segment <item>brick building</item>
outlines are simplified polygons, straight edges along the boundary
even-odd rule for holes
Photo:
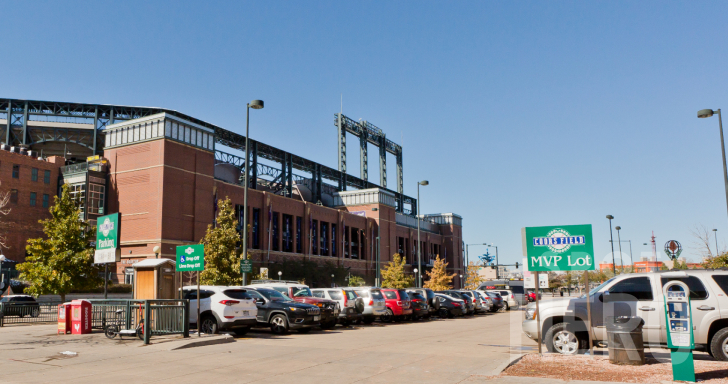
[[[82,218],[93,224],[98,216],[117,212],[121,213],[120,232],[121,261],[111,270],[118,282],[132,282],[132,265],[146,258],[154,257],[153,248],[160,245],[160,257],[175,258],[175,246],[199,242],[214,219],[217,199],[230,198],[242,223],[244,156],[249,156],[250,170],[248,245],[255,267],[268,266],[284,260],[308,260],[334,263],[372,282],[375,274],[377,249],[381,250],[380,264],[385,266],[396,252],[405,255],[409,274],[417,265],[417,227],[419,222],[423,270],[431,265],[437,254],[447,260],[449,273],[463,274],[462,218],[455,213],[419,214],[415,199],[403,194],[402,147],[388,140],[380,129],[366,122],[356,122],[340,114],[334,118],[339,134],[339,170],[331,168],[172,110],[152,108],[7,99],[0,99],[0,140],[11,145],[52,154],[74,152],[74,159],[56,157],[43,161],[24,156],[23,160],[39,164],[39,172],[51,171],[51,181],[36,196],[57,194],[59,182],[68,184],[81,204]],[[346,172],[346,134],[356,134],[361,142],[379,146],[380,182],[376,184],[368,180],[365,161],[359,178]],[[16,250],[30,237],[40,235],[37,219],[48,217],[47,209],[38,208],[37,216],[15,217],[29,225],[28,231],[18,231],[9,223],[8,233]],[[0,188],[8,189],[13,182],[10,164],[0,150]],[[386,153],[396,157],[396,192],[387,188]],[[34,186],[17,187],[19,202],[28,200]],[[104,161],[83,162],[78,160],[96,154]],[[250,143],[250,154],[234,155],[223,151],[242,151]],[[21,171],[28,172],[33,167],[22,162]],[[456,277],[454,283],[457,288],[463,283]],[[361,158],[367,158],[364,144]]]

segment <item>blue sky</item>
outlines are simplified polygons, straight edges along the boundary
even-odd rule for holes
[[[337,159],[333,114],[339,111],[342,93],[344,114],[376,124],[394,141],[403,144],[405,193],[415,196],[417,180],[428,179],[431,185],[422,189],[422,212],[454,212],[463,216],[466,243],[497,243],[503,264],[521,259],[520,228],[524,226],[593,223],[597,260],[609,253],[609,227],[605,214],[614,215],[625,239],[632,239],[635,257],[649,248],[642,245],[654,229],[659,251],[669,238],[681,241],[689,258],[698,259],[690,229],[697,225],[716,228],[722,245],[728,231],[717,118],[696,119],[697,109],[728,107],[728,22],[728,4],[719,2],[429,2],[425,1],[193,2],[175,1],[69,2],[4,2],[0,30],[3,55],[0,94],[4,97],[152,106],[174,109],[238,132],[244,132],[246,101],[263,98],[267,107],[251,115],[251,137],[334,167]],[[349,144],[349,173],[359,175],[357,146]],[[370,181],[379,180],[376,159],[370,155]],[[395,188],[393,166],[389,168],[390,188]],[[471,255],[484,252],[484,248],[473,248]]]

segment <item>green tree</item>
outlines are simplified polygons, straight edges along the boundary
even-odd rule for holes
[[[205,245],[205,269],[201,273],[200,278],[201,284],[210,285],[240,285],[242,281],[240,270],[241,250],[237,247],[237,243],[240,238],[237,228],[237,223],[230,199],[218,200],[218,214],[215,228],[210,224],[204,237],[200,243]]]
[[[468,266],[466,272],[466,278],[465,282],[464,289],[473,290],[478,289],[485,280],[482,276],[479,275],[478,271],[480,267],[471,261]]]
[[[404,258],[398,253],[393,255],[393,259],[381,270],[382,282],[382,287],[387,288],[395,288],[395,289],[412,287],[414,284],[414,277],[405,275],[404,268],[405,262]]]
[[[79,219],[81,212],[69,193],[68,186],[64,184],[60,197],[56,196],[54,200],[54,205],[49,209],[52,218],[39,221],[43,226],[44,238],[29,239],[26,248],[27,253],[26,262],[16,266],[20,272],[19,279],[28,282],[30,286],[25,289],[25,293],[37,296],[43,294],[56,294],[61,296],[61,300],[65,301],[66,294],[73,290],[77,291],[96,288],[101,282],[99,275],[99,269],[93,265],[93,249],[89,247],[89,241],[93,239],[95,229]]]
[[[703,267],[711,269],[723,268],[728,267],[728,251],[718,255],[714,257],[708,259],[703,263]]]
[[[364,286],[365,285],[365,281],[362,277],[354,275],[352,275],[349,279],[349,281],[348,282],[350,287]]]
[[[446,269],[448,263],[441,259],[438,254],[434,263],[431,271],[427,271],[426,273],[429,278],[424,284],[424,288],[429,288],[436,291],[452,289],[452,280],[456,274],[448,275]]]

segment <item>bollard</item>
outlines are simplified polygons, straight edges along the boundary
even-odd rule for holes
[[[145,300],[144,307],[144,319],[143,324],[144,340],[144,344],[147,345],[150,343],[151,332],[150,325],[150,317],[151,313],[150,308],[150,304],[149,300]]]

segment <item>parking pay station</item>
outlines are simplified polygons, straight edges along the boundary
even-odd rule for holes
[[[693,330],[692,317],[688,286],[684,283],[679,281],[669,281],[663,288],[665,303],[665,307],[667,331],[667,338],[668,346],[671,351],[671,357],[673,372],[673,379],[676,381],[686,381],[695,382],[695,374],[692,350],[695,348]]]

